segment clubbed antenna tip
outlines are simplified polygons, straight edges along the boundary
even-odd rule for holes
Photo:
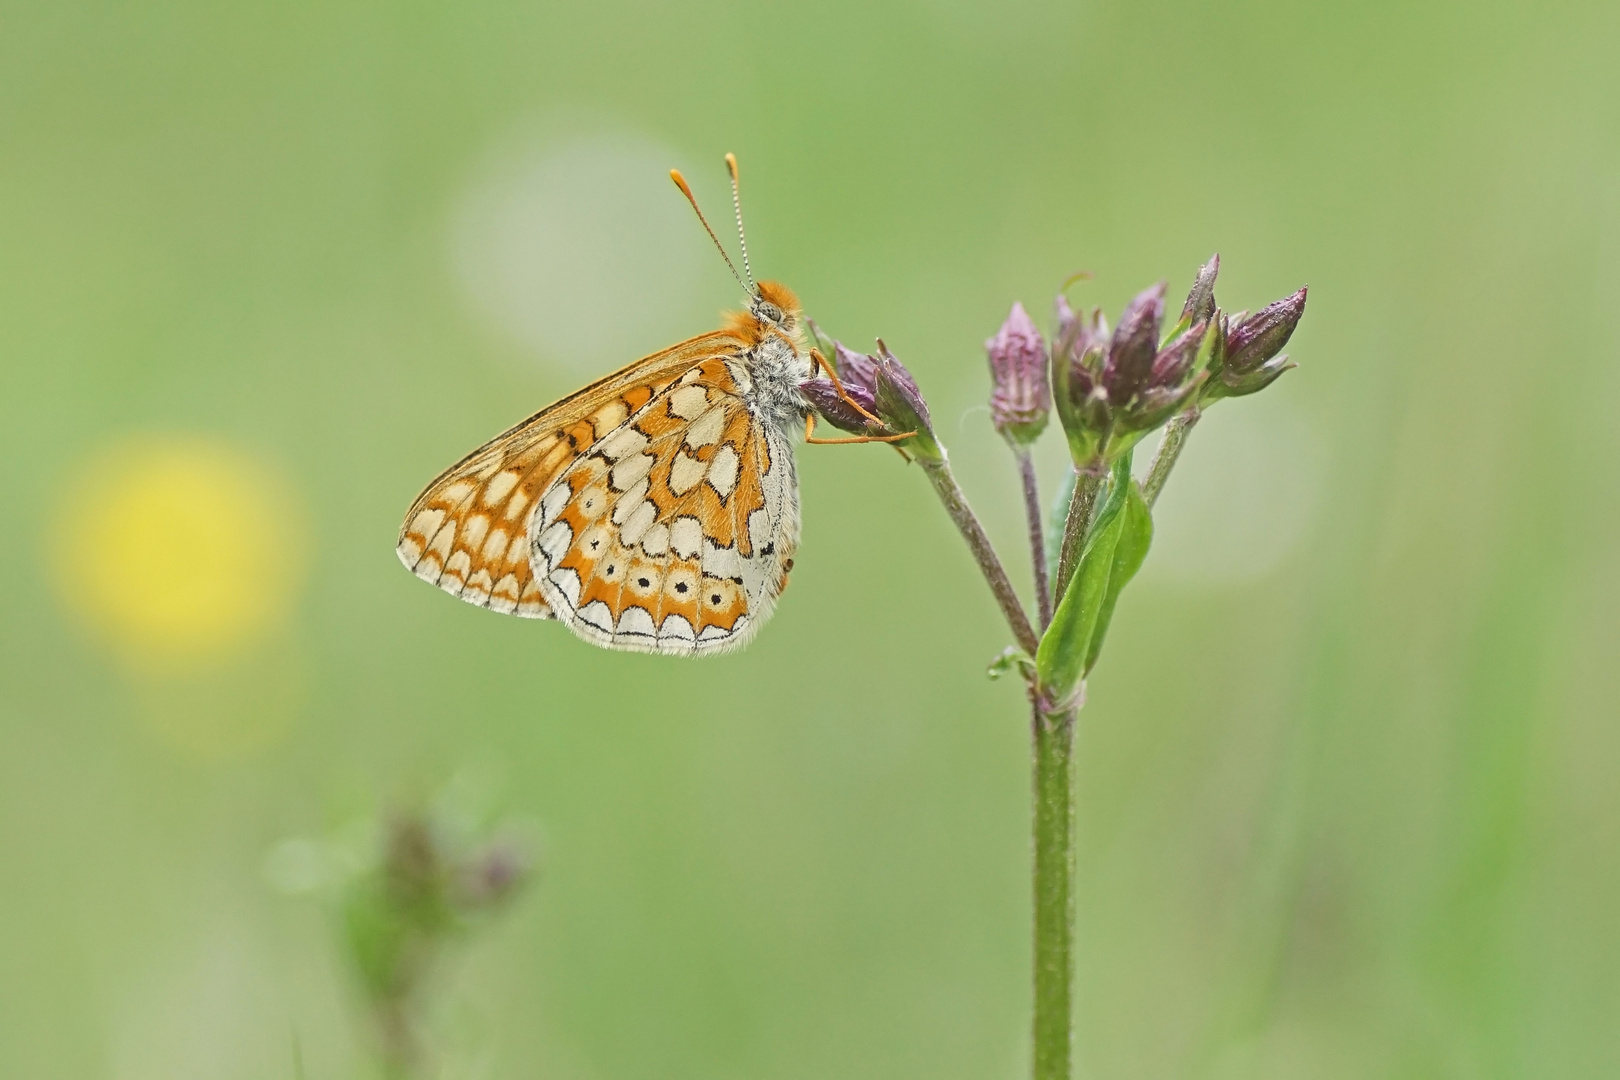
[[[750,284],[745,283],[704,216],[689,185],[680,171],[672,168],[670,172],[671,178],[690,204],[694,211],[733,275],[751,294],[755,291]]]
[[[740,204],[739,171],[735,155],[728,152],[725,157],[732,188],[734,207],[744,271],[750,291],[757,293],[751,271],[747,249]]]

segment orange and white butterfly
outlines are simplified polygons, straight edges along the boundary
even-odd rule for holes
[[[769,617],[788,579],[801,532],[793,440],[800,431],[809,436],[810,408],[798,386],[813,376],[820,354],[805,351],[800,304],[786,285],[753,281],[742,244],[749,310],[732,314],[725,327],[645,357],[542,410],[468,455],[435,478],[412,504],[398,539],[397,554],[417,576],[474,605],[531,618],[557,618],[588,642],[612,649],[682,655],[725,651],[746,644]],[[735,158],[727,154],[740,231]],[[671,174],[696,211],[696,201],[679,172]]]

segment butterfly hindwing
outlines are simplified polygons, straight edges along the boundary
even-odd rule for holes
[[[498,446],[493,444],[437,481],[419,498],[407,517],[397,548],[400,560],[418,576],[471,603],[528,617],[545,618],[551,615],[534,583],[527,552],[527,525],[540,492],[551,479],[577,455],[570,448],[567,432],[532,432]]]
[[[791,452],[783,436],[748,410],[749,377],[735,357],[720,356],[696,365],[557,474],[542,496],[532,530],[537,587],[548,607],[580,636],[606,647],[681,655],[730,649],[746,642],[770,614],[798,539],[797,491]]]
[[[732,334],[723,332],[701,336],[638,361],[538,413],[486,444],[440,475],[419,496],[407,514],[397,544],[397,556],[415,575],[475,605],[530,618],[554,617],[534,579],[530,557],[530,527],[541,496],[564,469],[640,410],[696,359],[739,346]]]

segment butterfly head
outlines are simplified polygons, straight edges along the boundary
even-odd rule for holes
[[[760,281],[750,303],[750,315],[790,336],[796,333],[800,315],[800,306],[797,297],[786,285],[772,281]]]

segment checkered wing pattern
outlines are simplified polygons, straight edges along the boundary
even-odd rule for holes
[[[669,390],[675,379],[709,356],[738,354],[748,343],[727,330],[698,337],[638,361],[534,415],[486,444],[443,472],[418,497],[406,516],[396,547],[399,558],[417,576],[472,604],[533,619],[554,617],[530,561],[534,524],[541,498],[567,469]]]
[[[679,655],[724,651],[744,644],[764,624],[785,584],[799,532],[797,488],[791,449],[779,430],[758,421],[748,406],[749,378],[737,355],[711,357],[689,368],[560,470],[541,495],[531,530],[535,584],[546,607],[584,639],[608,648]]]

